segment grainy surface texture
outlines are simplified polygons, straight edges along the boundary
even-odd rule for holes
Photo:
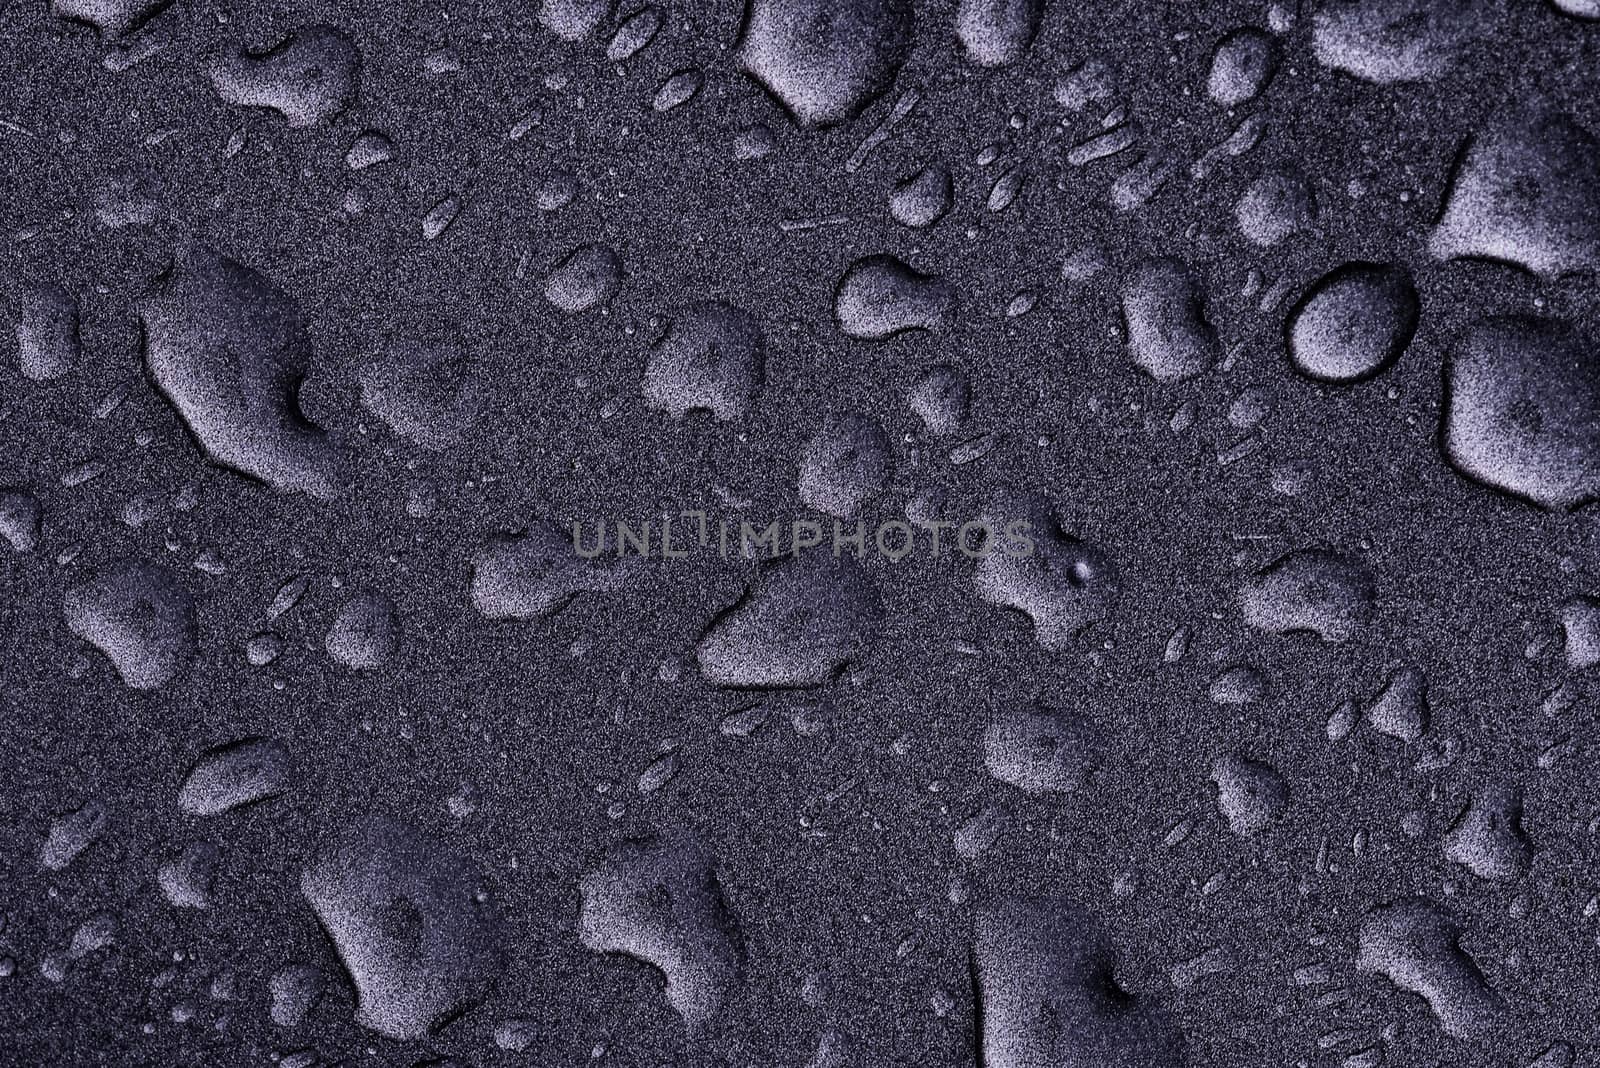
[[[1600,8],[1591,0],[958,0],[530,0],[500,3],[180,0],[8,0],[0,26],[0,1065],[1192,1068],[1568,1068],[1600,1065],[1600,544]]]

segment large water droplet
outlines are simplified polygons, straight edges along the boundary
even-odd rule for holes
[[[1420,309],[1417,295],[1408,273],[1403,268],[1363,263],[1349,263],[1335,269],[1314,283],[1289,314],[1286,327],[1288,354],[1297,371],[1319,381],[1346,383],[1358,381],[1379,373],[1400,357],[1416,331]]]
[[[1452,349],[1447,366],[1443,442],[1447,458],[1463,475],[1552,509],[1566,510],[1600,495],[1600,364],[1593,359],[1594,345],[1568,323],[1515,317],[1481,320],[1465,332]]]
[[[1024,56],[1038,31],[1045,7],[1044,0],[961,0],[956,17],[957,36],[969,61],[984,67],[999,67],[1015,63]]]
[[[866,340],[883,340],[909,330],[939,330],[944,327],[953,309],[954,293],[947,283],[937,277],[919,272],[893,256],[875,255],[854,261],[846,270],[836,290],[834,307],[835,317],[842,331],[849,337]]]
[[[293,761],[287,748],[278,740],[262,738],[246,738],[211,750],[204,754],[185,778],[178,799],[179,810],[189,815],[212,817],[282,794],[288,789],[293,769]]]
[[[1600,199],[1600,140],[1564,114],[1548,109],[1512,109],[1496,115],[1471,141],[1451,183],[1444,213],[1430,238],[1429,249],[1438,259],[1481,258],[1513,263],[1545,275],[1600,267],[1600,217],[1593,208]]]
[[[1205,317],[1203,296],[1184,264],[1174,259],[1147,260],[1135,269],[1125,283],[1122,294],[1123,318],[1130,354],[1136,366],[1159,381],[1181,381],[1205,372],[1219,360],[1220,346],[1214,329]]]
[[[703,844],[682,832],[618,844],[600,866],[583,877],[579,934],[585,947],[602,952],[623,953],[658,968],[665,976],[665,997],[692,1030],[714,1019],[742,980],[742,945],[740,935],[715,874],[715,858]]]
[[[733,687],[809,687],[825,685],[852,660],[862,654],[881,623],[884,609],[873,581],[849,555],[835,556],[824,548],[765,566],[741,600],[718,616],[699,643],[696,654],[703,675],[714,684]]]
[[[64,598],[65,618],[72,632],[104,653],[127,686],[144,691],[165,685],[194,658],[196,643],[196,620],[193,599],[174,573],[156,564],[138,560],[126,560],[105,567],[94,579],[69,589]]]
[[[1144,1068],[1185,1063],[1185,1040],[1173,1019],[1147,995],[1135,996],[1118,985],[1113,947],[1094,918],[1072,903],[1061,899],[1011,899],[980,908],[974,921],[972,951],[975,1009],[980,1015],[983,1061],[993,1068]]]
[[[496,913],[482,893],[481,876],[470,862],[414,828],[383,817],[367,817],[327,839],[300,878],[301,890],[330,937],[356,989],[358,1023],[395,1039],[419,1039],[481,997],[503,966]]]
[[[764,339],[759,323],[747,311],[722,302],[709,301],[693,304],[673,316],[664,336],[653,348],[644,374],[643,389],[647,404],[680,418],[692,411],[711,411],[718,420],[733,420],[743,415],[754,401],[764,377]]]
[[[349,37],[333,27],[319,24],[297,29],[275,46],[261,53],[235,48],[213,63],[208,74],[219,96],[230,104],[271,109],[281,114],[290,127],[305,127],[322,123],[348,108],[355,101],[360,87],[361,54]]]
[[[828,126],[852,119],[890,86],[910,51],[914,21],[912,6],[905,0],[749,0],[738,55],[742,68],[774,95],[801,125]]]
[[[299,412],[298,391],[311,363],[310,343],[295,302],[258,272],[192,243],[180,248],[170,269],[138,304],[144,327],[146,362],[152,377],[211,459],[238,472],[260,479],[282,491],[298,490],[323,499],[334,495],[340,450]]]

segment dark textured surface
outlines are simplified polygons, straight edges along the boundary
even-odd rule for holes
[[[1590,672],[1600,655],[1600,550],[1588,502],[1600,494],[1600,24],[1585,0],[1347,0],[1192,4],[850,0],[472,5],[15,0],[0,18],[0,352],[6,368],[0,443],[0,1064],[965,1065],[1591,1065],[1600,1063],[1600,744]],[[734,524],[1034,517],[1039,552],[1019,562],[918,549],[899,561],[762,566],[701,548],[680,559],[583,559],[567,548],[572,523],[638,523],[684,509]]]

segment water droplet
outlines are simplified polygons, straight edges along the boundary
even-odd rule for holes
[[[227,52],[209,67],[209,77],[220,98],[233,105],[266,108],[280,113],[290,127],[307,127],[327,121],[353,104],[359,92],[362,55],[349,37],[333,27],[319,24],[296,29],[274,47],[262,52],[251,52],[239,47]]]
[[[1084,716],[1039,705],[1031,708],[1012,708],[998,714],[986,727],[983,738],[986,767],[992,777],[1029,793],[1063,793],[1082,787],[1101,756],[1103,741],[1099,728]]]
[[[487,618],[527,620],[554,614],[581,593],[610,591],[620,588],[625,577],[624,569],[592,563],[579,556],[574,542],[548,523],[537,522],[521,533],[495,537],[474,558],[470,592],[473,607]]]
[[[980,1017],[984,1060],[997,1068],[1027,1068],[1044,1064],[1073,1068],[1147,1068],[1151,1065],[1184,1063],[1186,1041],[1173,1018],[1148,995],[1133,995],[1116,982],[1113,947],[1094,918],[1072,903],[1061,899],[1006,900],[980,908],[974,921],[972,955],[975,978],[975,1011]]]
[[[574,42],[585,39],[602,23],[610,18],[614,0],[542,0],[538,14],[538,21],[552,33],[564,40]]]
[[[1231,32],[1219,41],[1213,54],[1207,82],[1207,92],[1214,102],[1225,107],[1233,107],[1249,102],[1263,91],[1276,71],[1279,60],[1279,45],[1271,35],[1253,27],[1246,27]]]
[[[948,213],[953,203],[953,180],[949,169],[942,164],[934,163],[925,166],[896,185],[890,195],[889,204],[892,217],[903,225],[914,228],[924,228],[934,225]]]
[[[301,876],[300,888],[332,942],[356,990],[356,1023],[394,1039],[419,1039],[478,1000],[504,967],[496,913],[481,894],[481,876],[470,862],[418,830],[384,817],[366,817],[330,836]]]
[[[1377,698],[1366,710],[1367,721],[1374,730],[1393,738],[1412,744],[1420,741],[1429,728],[1430,712],[1427,697],[1427,684],[1422,672],[1414,667],[1406,666],[1394,672]]]
[[[176,253],[173,266],[138,304],[144,328],[146,362],[151,375],[211,460],[286,492],[296,490],[323,498],[332,497],[341,453],[324,432],[307,421],[299,410],[297,394],[311,364],[310,342],[295,302],[260,274],[198,245],[185,245]]]
[[[1024,56],[1038,31],[1045,7],[1044,0],[961,0],[956,17],[956,33],[967,57],[973,63],[983,67],[1000,67],[1015,63]]]
[[[1492,1025],[1503,1005],[1471,958],[1460,947],[1461,929],[1444,910],[1422,899],[1413,898],[1374,908],[1361,920],[1357,966],[1360,971],[1381,974],[1401,990],[1423,997],[1446,1034],[1459,1038],[1472,1037]]]
[[[361,593],[349,599],[341,609],[328,632],[325,641],[326,650],[336,662],[354,670],[374,670],[386,663],[394,653],[400,641],[401,625],[398,611],[393,601],[384,595],[373,593]]]
[[[800,499],[809,507],[843,519],[853,518],[864,504],[881,492],[889,478],[891,461],[887,436],[875,420],[859,412],[847,411],[830,416],[822,429],[809,440],[805,448],[799,475]]]
[[[549,302],[567,314],[576,314],[607,305],[620,289],[622,281],[622,264],[616,253],[608,247],[595,244],[579,245],[552,268],[545,280],[544,295]]]
[[[105,654],[127,687],[143,690],[155,689],[168,683],[194,658],[196,646],[196,620],[193,599],[172,572],[156,564],[130,559],[107,566],[92,580],[69,589],[64,598],[64,613],[70,631]]]
[[[1252,577],[1241,589],[1240,599],[1245,620],[1251,626],[1276,634],[1310,632],[1327,642],[1344,642],[1355,636],[1368,622],[1374,596],[1374,583],[1369,569],[1358,561],[1323,550],[1311,549],[1285,554]]]
[[[288,790],[293,770],[293,760],[287,749],[280,741],[252,736],[210,750],[201,757],[185,778],[178,799],[179,810],[190,816],[213,817],[280,795]]]
[[[601,865],[583,877],[579,934],[584,946],[599,952],[622,953],[658,968],[665,977],[665,998],[692,1031],[714,1019],[743,978],[742,940],[715,874],[715,858],[701,842],[680,831],[665,836],[624,842],[612,848]]]
[[[97,799],[90,799],[75,810],[52,821],[40,852],[40,863],[47,870],[58,871],[68,866],[104,833],[110,816],[109,806]]]
[[[876,255],[856,260],[846,269],[836,290],[834,306],[835,316],[841,330],[852,339],[882,340],[910,330],[938,331],[945,327],[954,305],[954,293],[943,280],[920,272],[890,255]]]
[[[662,339],[653,347],[644,375],[643,389],[647,404],[680,419],[691,411],[709,411],[724,422],[742,417],[753,403],[763,381],[765,341],[758,321],[744,310],[722,302],[709,301],[693,304],[673,315]]]
[[[1463,333],[1451,350],[1447,364],[1443,443],[1447,458],[1464,476],[1554,510],[1567,510],[1600,495],[1600,366],[1588,356],[1595,346],[1566,322],[1521,318],[1480,319]]]
[[[889,88],[911,49],[914,21],[912,6],[905,0],[861,0],[843,5],[834,0],[749,0],[738,55],[741,67],[769,91],[801,125],[812,127],[828,126],[851,120]]]
[[[618,28],[607,48],[607,59],[615,64],[631,58],[650,45],[662,27],[665,18],[660,9],[652,6],[646,6],[627,17]]]
[[[22,286],[18,299],[19,313],[16,331],[20,369],[25,377],[35,381],[51,380],[61,377],[82,360],[82,346],[79,335],[79,311],[77,299],[61,286]]]
[[[1288,354],[1295,369],[1310,378],[1321,381],[1343,383],[1359,381],[1379,373],[1398,359],[1414,336],[1419,316],[1419,302],[1409,274],[1403,268],[1363,263],[1348,263],[1323,276],[1309,288],[1288,316],[1286,328]]]
[[[1545,276],[1600,267],[1600,221],[1592,207],[1600,198],[1600,140],[1569,117],[1554,110],[1522,108],[1499,112],[1474,136],[1456,170],[1447,195],[1445,210],[1429,241],[1430,252],[1439,259],[1478,258],[1512,263]]]
[[[823,686],[864,652],[882,620],[883,608],[876,586],[851,556],[817,550],[765,566],[742,599],[717,617],[698,644],[696,654],[702,674],[715,685],[745,688],[783,688]]]
[[[1282,775],[1268,763],[1231,753],[1217,758],[1211,768],[1211,778],[1216,787],[1218,808],[1226,819],[1233,834],[1253,837],[1279,816],[1289,799],[1289,787]]]
[[[1206,319],[1202,294],[1182,262],[1170,259],[1147,260],[1134,270],[1124,285],[1122,296],[1123,318],[1130,354],[1136,366],[1158,380],[1172,382],[1185,380],[1207,371],[1220,357],[1220,347],[1215,330]]]
[[[1256,178],[1246,190],[1236,206],[1235,214],[1240,232],[1252,243],[1264,247],[1269,247],[1310,226],[1316,218],[1316,203],[1310,183],[1298,175],[1275,173]]]

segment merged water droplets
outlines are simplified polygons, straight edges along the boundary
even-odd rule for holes
[[[209,77],[219,96],[229,104],[270,109],[280,114],[290,127],[306,127],[323,123],[352,105],[360,92],[361,54],[353,42],[344,32],[323,24],[301,27],[267,51],[252,52],[240,47],[229,52],[210,66]]]
[[[172,266],[139,303],[148,372],[211,459],[234,470],[262,480],[282,492],[299,491],[322,499],[335,495],[341,450],[300,412],[297,393],[311,366],[311,346],[295,301],[259,273],[199,245],[188,244],[176,251]]]
[[[165,568],[146,561],[130,559],[107,565],[93,578],[68,590],[64,599],[64,614],[69,630],[104,654],[127,686],[145,691],[165,685],[190,663],[196,652],[197,626],[193,599],[177,577]]]
[[[482,997],[503,967],[499,916],[483,894],[482,878],[470,861],[414,828],[382,816],[362,818],[330,836],[301,875],[300,888],[333,944],[356,990],[356,1022],[393,1039],[419,1039]]]
[[[1566,115],[1552,109],[1522,107],[1498,112],[1472,139],[1448,189],[1445,210],[1429,241],[1429,248],[1438,259],[1480,258],[1514,263],[1545,276],[1600,267],[1600,221],[1592,207],[1600,198],[1600,140]]]
[[[842,276],[835,293],[834,314],[841,330],[849,337],[864,340],[883,340],[910,330],[941,330],[954,310],[954,292],[946,282],[932,275],[921,273],[893,256],[874,255],[853,262]]]
[[[860,564],[848,555],[836,556],[826,550],[816,550],[764,566],[742,599],[717,617],[697,645],[696,655],[703,676],[716,685],[745,688],[785,688],[824,686],[849,663],[863,654],[883,619],[883,607],[877,588]]]
[[[915,20],[909,0],[749,0],[737,55],[742,68],[777,98],[799,124],[814,127],[830,126],[852,119],[890,86],[910,51]]]
[[[665,978],[665,997],[692,1031],[712,1021],[742,983],[743,955],[741,936],[716,876],[714,856],[704,844],[682,831],[661,836],[625,842],[613,847],[602,864],[583,877],[579,934],[584,945],[596,951],[625,954],[660,969]]]
[[[1309,632],[1328,642],[1344,642],[1355,636],[1368,622],[1374,598],[1374,581],[1368,568],[1356,560],[1323,550],[1311,549],[1288,553],[1254,575],[1241,587],[1240,600],[1246,622],[1256,628],[1278,634]]]
[[[1286,327],[1288,355],[1296,370],[1310,378],[1323,382],[1350,383],[1376,375],[1400,357],[1416,332],[1420,309],[1418,297],[1408,272],[1398,267],[1364,263],[1347,263],[1315,281],[1290,312]]]
[[[1503,1005],[1475,963],[1460,947],[1461,928],[1445,911],[1430,902],[1413,897],[1371,910],[1361,921],[1357,966],[1361,971],[1381,974],[1401,990],[1424,997],[1443,1031],[1458,1038],[1472,1037],[1493,1024]]]
[[[1501,786],[1486,787],[1476,795],[1444,837],[1443,848],[1447,859],[1466,868],[1480,878],[1497,881],[1513,880],[1527,871],[1532,859],[1532,847],[1522,827],[1522,799],[1517,791]]]
[[[642,381],[646,403],[679,419],[692,411],[710,411],[718,420],[729,421],[742,417],[754,402],[763,382],[765,341],[760,325],[750,313],[724,302],[706,301],[690,305],[672,316],[664,336],[652,348]]]
[[[1034,498],[987,511],[981,520],[987,524],[992,542],[975,566],[974,585],[979,596],[988,603],[1022,612],[1032,621],[1036,641],[1048,650],[1062,648],[1086,627],[1107,618],[1120,592],[1120,581],[1115,567],[1105,551],[1064,531],[1045,500]]]
[[[1594,343],[1565,322],[1517,317],[1483,319],[1467,329],[1452,347],[1447,364],[1443,443],[1448,460],[1467,477],[1552,509],[1569,509],[1592,499],[1600,492],[1600,366],[1593,358]]]

